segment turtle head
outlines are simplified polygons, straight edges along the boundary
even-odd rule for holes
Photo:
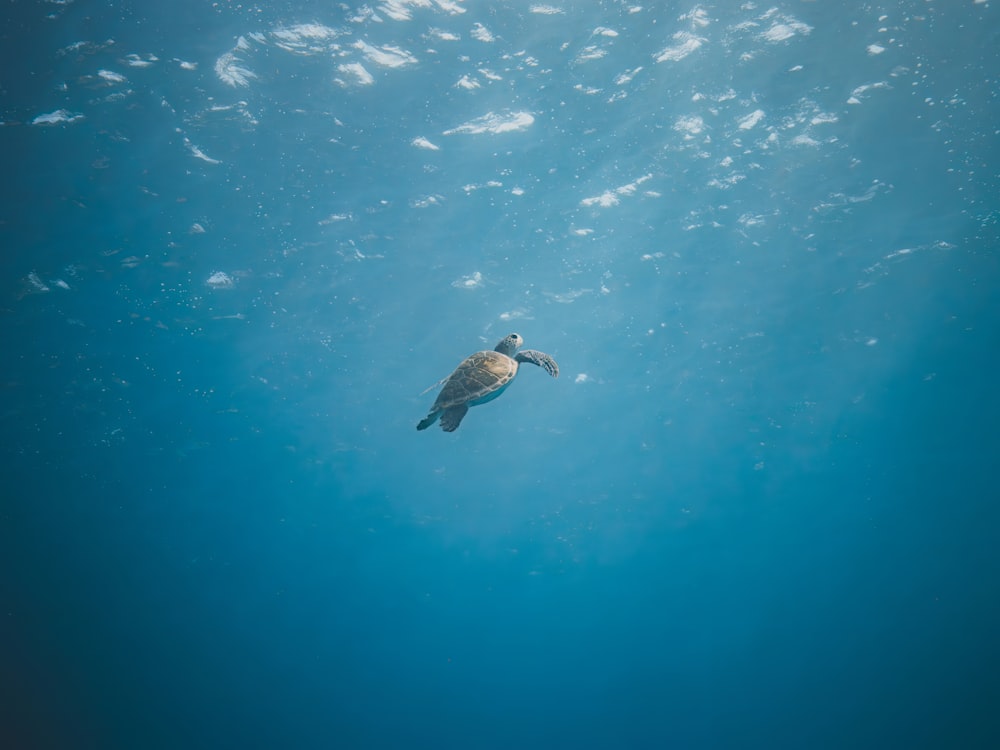
[[[495,348],[496,351],[512,358],[517,350],[523,343],[523,339],[518,333],[511,333],[499,342]]]

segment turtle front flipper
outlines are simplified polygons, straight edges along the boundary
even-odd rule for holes
[[[453,432],[458,428],[462,420],[468,411],[469,407],[467,403],[462,403],[446,409],[441,414],[441,427],[444,432]]]
[[[525,363],[530,363],[541,367],[552,377],[557,378],[559,373],[558,365],[552,357],[542,352],[534,350],[523,350],[514,357],[518,362]]]

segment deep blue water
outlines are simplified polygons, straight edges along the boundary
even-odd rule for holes
[[[395,1],[370,6],[92,3],[21,1],[4,7],[0,35],[0,139],[5,175],[0,211],[0,461],[0,745],[12,748],[995,748],[1000,742],[1000,512],[997,365],[1000,340],[1000,17],[993,1],[725,3]],[[557,381],[528,365],[501,399],[472,409],[456,433],[414,430],[436,395],[422,390],[513,330],[560,362]]]

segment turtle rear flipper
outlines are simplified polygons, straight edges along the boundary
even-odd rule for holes
[[[427,429],[430,426],[438,419],[439,412],[434,411],[418,423],[417,428],[418,431]]]
[[[468,411],[469,407],[467,403],[462,403],[444,410],[440,416],[442,430],[446,432],[453,432],[458,428],[462,420]]]

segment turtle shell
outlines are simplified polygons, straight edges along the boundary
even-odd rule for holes
[[[466,358],[447,379],[433,406],[432,411],[444,410],[466,402],[471,406],[481,404],[496,398],[512,380],[518,371],[518,363],[512,358],[495,351],[480,351]]]

